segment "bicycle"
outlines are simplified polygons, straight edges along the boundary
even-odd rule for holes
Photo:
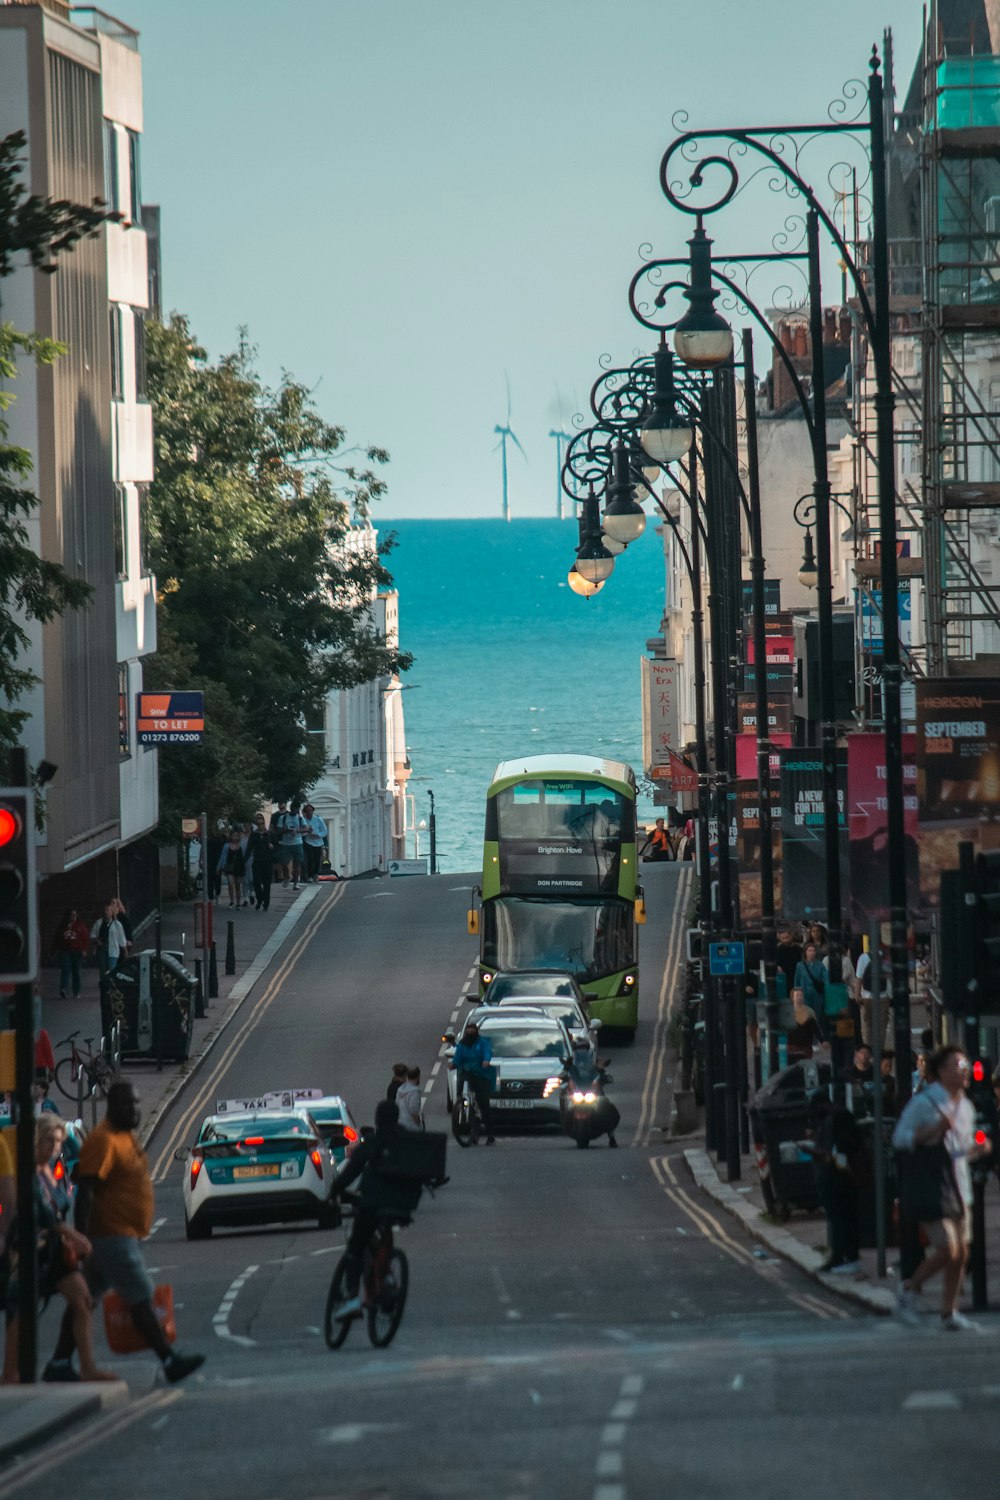
[[[380,1218],[364,1253],[361,1278],[362,1310],[365,1315],[369,1339],[373,1346],[383,1349],[391,1342],[399,1327],[405,1307],[408,1287],[408,1262],[405,1253],[394,1246],[393,1223],[401,1226],[410,1223],[410,1217],[396,1214]],[[334,1270],[326,1302],[324,1328],[326,1343],[331,1350],[338,1349],[347,1338],[353,1318],[337,1319],[336,1312],[348,1299],[346,1287],[347,1257],[345,1253]],[[357,1206],[355,1195],[342,1193],[344,1203]]]
[[[484,1127],[475,1093],[471,1087],[468,1073],[460,1076],[458,1093],[451,1114],[451,1126],[454,1137],[461,1147],[466,1148],[477,1144],[484,1133]]]
[[[54,1081],[64,1097],[76,1102],[79,1097],[79,1080],[82,1074],[84,1081],[84,1097],[96,1092],[99,1097],[104,1098],[114,1080],[114,1070],[110,1061],[102,1052],[93,1053],[93,1038],[83,1039],[88,1053],[81,1052],[75,1043],[75,1038],[81,1034],[78,1030],[56,1045],[60,1047],[67,1045],[71,1047],[70,1055],[62,1058],[55,1064]]]

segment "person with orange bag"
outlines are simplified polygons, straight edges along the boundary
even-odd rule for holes
[[[154,1209],[153,1190],[146,1158],[134,1134],[140,1119],[139,1099],[133,1084],[120,1079],[109,1087],[106,1118],[84,1139],[78,1166],[79,1178],[76,1200],[76,1228],[90,1240],[92,1248],[84,1267],[87,1283],[96,1302],[112,1288],[127,1306],[136,1330],[159,1357],[167,1380],[174,1384],[204,1364],[204,1354],[183,1355],[173,1349],[163,1333],[153,1305],[154,1287],[142,1257],[141,1241],[150,1235]],[[42,1378],[55,1381],[75,1379],[71,1361],[75,1344],[71,1319],[64,1316],[56,1348]]]

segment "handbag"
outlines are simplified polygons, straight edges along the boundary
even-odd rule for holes
[[[897,1152],[897,1165],[900,1200],[908,1214],[919,1223],[933,1223],[945,1218],[960,1218],[964,1213],[964,1204],[956,1181],[952,1158],[943,1140],[935,1143]]]
[[[117,1293],[110,1291],[104,1297],[103,1309],[106,1339],[111,1352],[122,1355],[145,1350],[150,1346],[133,1322],[128,1306]],[[172,1286],[168,1284],[161,1284],[154,1287],[152,1299],[153,1308],[165,1338],[171,1345],[176,1339],[176,1327],[174,1313]]]

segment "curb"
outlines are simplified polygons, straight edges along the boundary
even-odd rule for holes
[[[821,1252],[802,1244],[787,1230],[767,1222],[756,1205],[748,1203],[745,1198],[719,1179],[709,1156],[704,1150],[688,1148],[682,1153],[696,1185],[735,1218],[740,1220],[750,1235],[765,1245],[778,1256],[790,1262],[826,1290],[881,1316],[891,1315],[895,1311],[896,1299],[890,1290],[862,1282],[842,1282],[821,1271]]]
[[[307,886],[282,918],[278,925],[226,997],[226,1009],[215,1028],[205,1036],[198,1051],[189,1057],[174,1076],[150,1113],[140,1136],[140,1145],[147,1150],[163,1116],[198,1071],[284,943],[325,887]]]
[[[21,1401],[19,1409],[7,1416],[0,1401],[0,1417],[3,1431],[0,1437],[0,1463],[4,1464],[32,1448],[62,1435],[68,1426],[128,1403],[130,1390],[124,1381],[104,1384],[100,1390],[91,1385],[84,1388],[85,1394],[76,1386],[72,1392],[59,1392],[43,1387],[40,1395]],[[21,1394],[25,1388],[9,1387],[11,1391]],[[37,1391],[39,1387],[30,1387],[31,1392]],[[39,1414],[39,1406],[46,1408]]]

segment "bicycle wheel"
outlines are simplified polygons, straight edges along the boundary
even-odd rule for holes
[[[91,1065],[90,1080],[99,1096],[104,1099],[114,1081],[114,1069],[106,1057],[101,1054],[95,1054]]]
[[[346,1285],[346,1257],[342,1257],[336,1267],[331,1280],[326,1303],[324,1322],[324,1332],[327,1345],[331,1349],[338,1349],[346,1339],[353,1319],[338,1320],[335,1315],[340,1306],[347,1300]]]
[[[367,1310],[367,1324],[370,1341],[375,1347],[384,1348],[390,1343],[398,1329],[404,1312],[408,1287],[408,1263],[404,1252],[393,1248],[378,1291]]]
[[[469,1100],[470,1124],[470,1142],[473,1146],[477,1145],[483,1134],[483,1126],[478,1104],[475,1100]]]
[[[57,1062],[54,1072],[54,1080],[57,1087],[63,1096],[75,1103],[78,1099],[77,1074],[74,1068],[74,1061],[72,1056],[67,1056]]]
[[[463,1149],[471,1145],[472,1115],[471,1101],[466,1095],[460,1095],[456,1101],[451,1115],[451,1125],[453,1136]]]

